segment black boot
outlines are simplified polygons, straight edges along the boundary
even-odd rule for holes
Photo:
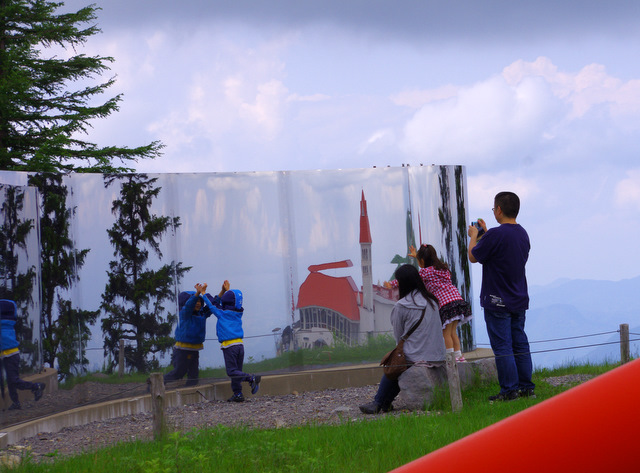
[[[261,381],[261,376],[259,375],[253,375],[250,382],[251,389],[251,393],[254,395],[258,392],[260,383]]]
[[[39,401],[42,397],[44,392],[45,387],[45,383],[35,383],[35,385],[33,389],[32,390],[34,394],[34,397],[35,401]]]
[[[234,393],[232,397],[231,397],[226,401],[231,402],[244,402],[245,400],[245,399],[242,393]]]

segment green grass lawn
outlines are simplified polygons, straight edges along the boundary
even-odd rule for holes
[[[162,441],[126,443],[70,458],[53,458],[47,463],[36,464],[26,455],[21,465],[9,471],[24,472],[192,472],[196,471],[233,473],[238,472],[387,472],[566,390],[568,386],[554,387],[543,381],[545,377],[569,374],[601,374],[619,365],[613,364],[600,365],[572,366],[550,370],[541,370],[534,373],[537,398],[489,404],[486,397],[499,391],[497,384],[484,384],[473,387],[463,393],[464,408],[459,412],[452,412],[446,401],[440,400],[437,412],[372,416],[371,420],[346,423],[338,426],[312,425],[282,429],[255,430],[244,428],[219,427],[205,430],[195,430],[187,434],[171,433]]]

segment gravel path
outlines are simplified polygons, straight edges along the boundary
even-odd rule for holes
[[[246,426],[254,428],[279,428],[310,423],[329,424],[374,418],[360,413],[358,405],[372,401],[377,389],[376,385],[370,386],[299,393],[281,396],[249,396],[245,403],[232,403],[221,401],[207,401],[167,410],[167,424],[171,430],[186,431],[199,427],[210,427],[218,425],[233,426]],[[152,419],[150,413],[122,417],[64,429],[56,433],[44,433],[23,440],[2,453],[19,456],[26,451],[30,452],[36,462],[54,456],[72,455],[124,441],[152,438]],[[567,375],[544,380],[551,385],[574,385],[589,380],[592,375]],[[101,390],[103,395],[109,391],[126,392],[132,387],[101,385],[82,388],[95,395],[96,390]],[[395,404],[397,410],[387,415],[393,415],[401,412],[403,405]],[[56,393],[59,406],[61,393]],[[44,403],[38,408],[46,408],[47,399]],[[54,402],[54,395],[47,395],[52,397],[48,402]],[[75,394],[62,394],[73,398]]]
[[[378,386],[367,386],[354,388],[336,389],[279,396],[249,396],[244,403],[233,403],[222,401],[206,401],[177,408],[167,408],[167,422],[169,429],[177,431],[187,431],[197,427],[210,427],[218,425],[233,426],[243,425],[254,428],[278,428],[311,423],[334,423],[345,422],[366,417],[358,409],[358,405],[372,401]],[[22,440],[18,445],[10,446],[7,453],[19,455],[28,449],[35,461],[39,461],[50,456],[72,455],[85,451],[89,451],[122,441],[152,438],[152,415],[148,413],[117,418],[64,429],[55,433],[42,433],[36,436]]]

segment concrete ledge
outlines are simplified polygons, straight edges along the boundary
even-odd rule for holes
[[[45,432],[57,432],[65,428],[113,418],[143,413],[152,412],[151,394],[141,396],[116,400],[80,407],[43,418],[27,422],[7,428],[0,432],[0,448],[4,448],[21,440]],[[294,391],[301,392],[364,386],[378,384],[382,375],[381,367],[376,363],[370,364],[341,366],[323,369],[265,376],[262,381],[258,395],[284,395],[293,393]],[[204,400],[221,401],[228,399],[232,394],[229,380],[222,380],[213,383],[167,391],[165,395],[165,406],[169,408],[198,403]],[[466,359],[471,360],[493,356],[491,350],[481,349],[464,354]]]

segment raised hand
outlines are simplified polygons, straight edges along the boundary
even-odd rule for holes
[[[228,280],[225,280],[222,285],[221,292],[220,290],[219,297],[222,297],[226,291],[228,291],[230,287],[230,284]]]

